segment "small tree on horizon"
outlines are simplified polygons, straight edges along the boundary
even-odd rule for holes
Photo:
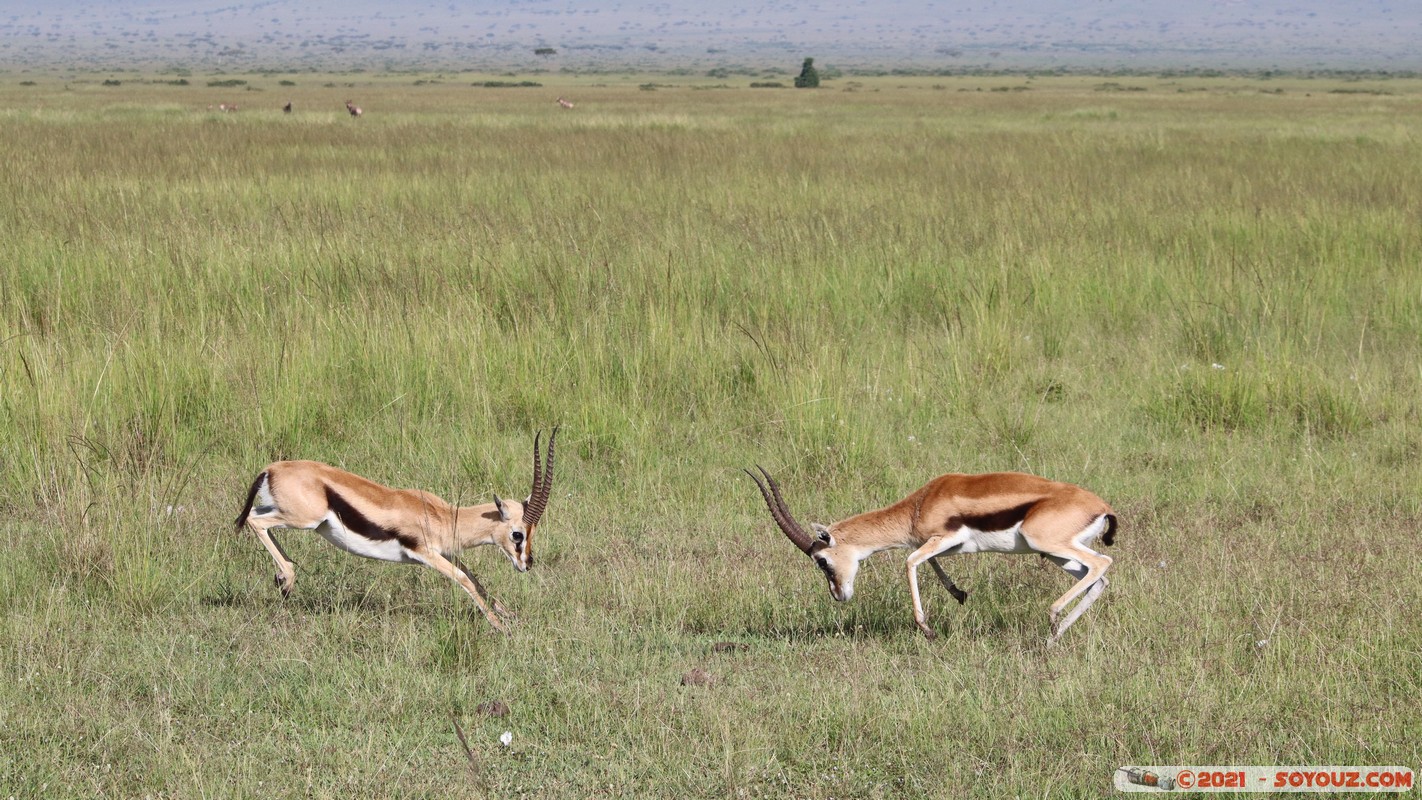
[[[794,86],[797,88],[817,88],[819,85],[819,76],[813,64],[814,60],[811,56],[804,59],[801,73],[794,79]]]

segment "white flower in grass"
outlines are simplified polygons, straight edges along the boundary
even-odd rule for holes
[[[506,746],[510,746],[514,735],[509,731],[504,731],[499,738],[502,745]]]
[[[1220,370],[1225,370],[1225,365],[1218,363],[1212,363],[1211,366],[1213,369]]]

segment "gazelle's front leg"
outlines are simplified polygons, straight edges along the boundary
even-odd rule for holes
[[[963,538],[960,534],[953,536],[938,536],[932,537],[909,556],[906,563],[907,575],[913,606],[914,619],[923,634],[930,640],[936,638],[937,633],[927,625],[918,587],[916,570],[920,564],[960,544]]]
[[[509,611],[495,598],[491,597],[476,576],[457,558],[449,559],[470,581],[479,593],[498,615],[511,621],[516,621],[517,615]]]
[[[946,573],[938,562],[938,556],[928,559],[929,565],[931,565],[940,581],[945,587],[950,594],[960,605],[964,604],[968,596],[967,592],[959,588]]]
[[[294,587],[296,576],[293,563],[287,558],[284,552],[271,534],[268,527],[263,526],[254,520],[249,520],[248,524],[252,529],[259,540],[275,561],[278,569],[274,579],[275,584],[281,591],[284,597],[288,597]]]
[[[462,570],[439,553],[427,548],[408,550],[424,563],[443,574],[461,586],[471,597],[493,627],[501,633],[508,633],[507,628],[499,616],[486,601],[482,592],[466,571]]]

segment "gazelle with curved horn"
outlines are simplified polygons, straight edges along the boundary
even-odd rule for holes
[[[940,476],[898,502],[883,508],[859,514],[826,526],[812,523],[813,537],[795,520],[786,506],[776,481],[761,467],[765,480],[746,470],[758,486],[774,520],[788,539],[815,562],[828,580],[831,596],[838,601],[850,600],[860,562],[877,551],[895,548],[912,549],[906,564],[915,622],[926,637],[935,638],[936,632],[927,625],[917,582],[917,567],[928,560],[955,599],[962,603],[967,595],[955,586],[935,560],[942,555],[986,552],[1040,554],[1077,578],[1076,583],[1050,606],[1051,642],[1055,642],[1095,601],[1108,584],[1104,574],[1113,559],[1090,548],[1098,536],[1105,545],[1112,545],[1117,525],[1115,512],[1105,501],[1082,487],[1021,473],[949,474]],[[1066,606],[1080,598],[1065,619],[1061,615]]]
[[[277,564],[276,586],[288,597],[295,584],[295,568],[271,534],[274,529],[314,530],[339,549],[359,556],[398,563],[425,564],[449,578],[466,590],[495,629],[506,630],[500,616],[509,614],[496,600],[490,600],[475,576],[459,560],[460,551],[482,545],[497,545],[521,573],[533,566],[532,537],[550,498],[557,427],[553,428],[542,465],[539,450],[541,433],[535,436],[532,490],[523,502],[501,499],[496,493],[491,503],[456,508],[428,491],[392,489],[349,472],[315,461],[282,461],[268,465],[251,484],[246,504],[234,523],[237,530],[249,526]]]

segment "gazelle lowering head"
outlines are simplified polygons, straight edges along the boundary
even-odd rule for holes
[[[911,548],[906,564],[915,622],[930,640],[937,635],[927,624],[917,584],[917,567],[927,560],[951,595],[961,604],[968,596],[950,580],[936,560],[940,555],[985,552],[1038,554],[1058,565],[1078,580],[1050,606],[1051,642],[1055,642],[1095,601],[1108,584],[1104,574],[1113,559],[1090,548],[1098,536],[1105,545],[1113,544],[1117,518],[1109,505],[1087,489],[1022,473],[954,474],[941,475],[897,503],[825,526],[812,523],[813,537],[790,514],[775,480],[761,467],[765,481],[750,471],[778,527],[825,575],[833,599],[847,602],[852,596],[859,563],[872,554],[890,548]],[[1061,616],[1066,606],[1081,598],[1066,617]]]
[[[427,491],[393,489],[323,463],[311,461],[282,461],[268,465],[252,482],[244,508],[236,519],[235,528],[250,527],[277,564],[275,584],[288,597],[296,580],[294,567],[271,533],[277,529],[314,530],[339,549],[371,559],[429,566],[461,585],[497,630],[506,630],[500,616],[509,613],[495,600],[490,600],[475,576],[459,560],[459,553],[473,546],[496,545],[521,573],[533,566],[533,535],[549,500],[553,478],[556,427],[550,436],[545,457],[540,464],[540,435],[535,437],[532,490],[522,503],[494,496],[492,503],[457,508]]]

